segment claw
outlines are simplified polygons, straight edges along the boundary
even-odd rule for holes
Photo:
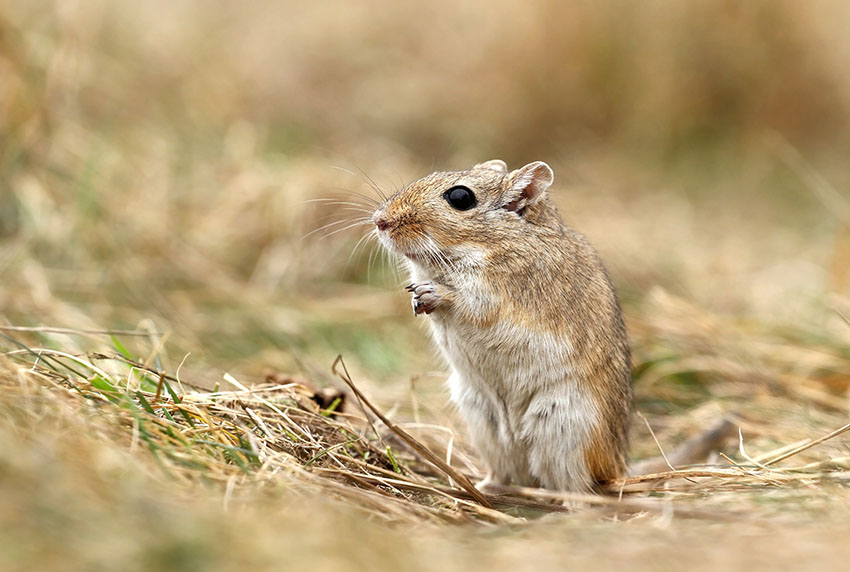
[[[404,288],[413,295],[412,304],[414,315],[425,314],[429,314],[433,312],[439,302],[439,297],[436,293],[436,287],[432,282],[425,283],[413,283]]]

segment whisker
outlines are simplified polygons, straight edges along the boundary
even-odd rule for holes
[[[398,257],[395,257],[394,262],[394,278],[396,282],[400,286],[406,285],[410,281],[409,278],[408,268],[404,267],[404,261],[399,259]]]
[[[360,173],[366,180],[371,188],[377,192],[379,196],[381,196],[384,201],[388,200],[386,195],[378,184],[362,169],[358,167],[357,169]]]
[[[460,270],[453,260],[444,252],[439,249],[430,236],[428,236],[429,241],[433,248],[436,254],[441,258],[445,265],[449,267],[456,275],[460,274]]]
[[[391,262],[391,266],[393,270],[393,277],[396,282],[400,282],[404,271],[404,260],[397,256],[395,256],[388,252],[388,257]]]
[[[375,249],[371,250],[369,256],[367,263],[367,283],[371,284],[372,283],[371,278],[371,271],[372,267],[373,259],[375,255],[376,251]]]
[[[429,259],[435,266],[444,268],[448,271],[453,271],[456,275],[460,274],[460,270],[453,260],[446,254],[440,250],[429,235],[420,232],[418,234],[421,240],[420,243],[424,249],[428,254]]]
[[[445,253],[437,251],[438,253],[449,267],[453,270],[456,275],[461,273],[460,272],[454,261],[449,258]]]
[[[382,274],[385,278],[389,273],[388,268],[390,261],[390,253],[385,250],[384,249],[382,259]]]
[[[375,231],[373,231],[363,235],[358,241],[355,245],[350,254],[347,261],[345,267],[346,271],[354,258],[357,251],[361,246],[368,243],[368,239],[372,238],[376,238]]]
[[[366,202],[371,206],[376,206],[380,205],[382,201],[378,198],[361,192],[346,188],[342,187],[336,187],[332,188],[337,192],[345,194],[351,197],[355,197]]]
[[[333,235],[358,226],[363,226],[372,225],[371,220],[365,218],[353,222],[349,219],[334,221],[311,231],[302,237],[302,240],[306,239],[314,234],[328,229],[334,226],[348,223],[347,226],[333,230],[332,232],[322,235],[321,239],[327,238]]]
[[[375,211],[367,210],[362,208],[356,207],[341,207],[335,210],[339,212],[351,212],[360,213],[369,216],[365,217],[370,219],[374,212]],[[330,217],[331,216],[336,213],[331,213]]]
[[[371,221],[371,213],[353,210],[346,208],[344,209],[338,209],[331,213],[327,213],[322,216],[318,217],[318,221],[322,224],[322,228],[327,228],[331,225],[357,221]],[[348,216],[341,216],[341,211],[353,212],[357,214]]]
[[[337,166],[331,167],[356,177],[360,178],[381,198],[382,202],[387,200],[387,196],[374,180],[369,177],[362,169],[358,168],[359,173],[343,167]]]
[[[364,206],[377,208],[381,203],[379,199],[375,197],[367,195],[357,191],[343,187],[331,187],[330,189],[337,193],[340,193],[346,195],[350,198],[364,201]]]
[[[372,224],[371,221],[359,221],[349,225],[345,227],[333,230],[333,231],[322,236],[321,239],[324,239],[339,233],[349,230],[358,226],[369,226]]]
[[[342,206],[362,209],[365,212],[374,212],[369,205],[348,201],[343,201],[335,199],[325,198],[318,198],[316,199],[311,199],[299,202],[299,204],[314,203],[323,203],[323,205],[332,206]]]
[[[426,242],[421,242],[424,249],[426,256],[431,263],[431,264],[435,266],[439,266],[438,261],[436,258],[431,245]]]
[[[362,222],[368,219],[365,217],[360,217],[338,218],[337,213],[332,213],[321,218],[322,221],[326,220],[329,218],[335,218],[332,221],[324,224],[320,227],[310,232],[314,232],[327,229],[333,226],[338,225],[355,222]]]

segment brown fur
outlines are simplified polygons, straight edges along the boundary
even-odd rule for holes
[[[551,180],[551,170],[541,162],[510,173],[494,161],[466,171],[434,173],[409,185],[390,198],[375,215],[385,229],[393,249],[430,268],[440,301],[432,318],[485,329],[502,323],[558,339],[572,346],[570,367],[581,374],[563,383],[576,383],[580,392],[590,397],[599,415],[584,451],[563,453],[583,454],[591,481],[599,482],[625,475],[631,397],[630,356],[621,310],[600,259],[584,237],[565,226],[544,192]],[[468,274],[475,276],[486,294],[473,301],[459,300],[455,275],[446,268],[469,264],[464,248],[483,254],[484,259]],[[473,189],[478,202],[475,208],[463,212],[450,208],[442,194],[457,184]],[[511,351],[518,351],[535,340],[511,340]],[[423,240],[436,244],[436,254],[422,253]],[[517,402],[520,408],[529,406],[533,393]],[[490,352],[508,351],[494,344]]]

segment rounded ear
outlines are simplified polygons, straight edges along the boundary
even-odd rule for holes
[[[504,208],[511,211],[518,212],[542,199],[545,192],[553,182],[554,174],[552,170],[544,161],[534,161],[512,172],[506,177],[505,200]]]
[[[495,171],[503,174],[507,174],[507,164],[503,161],[498,159],[494,159],[478,164],[474,165],[473,170],[486,169]]]

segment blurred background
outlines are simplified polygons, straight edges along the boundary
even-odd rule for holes
[[[850,3],[840,0],[491,2],[352,2],[31,0],[0,2],[0,326],[151,330],[166,337],[119,337],[132,355],[149,359],[199,386],[214,387],[227,370],[248,385],[262,381],[268,370],[298,374],[320,385],[335,384],[328,371],[336,354],[344,355],[355,379],[395,418],[440,422],[462,431],[443,392],[444,366],[435,356],[422,318],[412,318],[402,276],[372,243],[357,244],[367,228],[353,225],[361,214],[324,199],[362,203],[376,185],[388,193],[436,169],[459,169],[498,157],[514,168],[536,159],[552,164],[557,179],[551,192],[568,224],[588,235],[604,259],[623,303],[633,349],[636,409],[647,416],[664,446],[676,443],[731,409],[745,414],[747,445],[761,452],[824,433],[845,423],[850,400],[849,316],[850,262]],[[242,543],[245,534],[220,516],[221,485],[197,508],[198,490],[166,479],[167,494],[149,483],[153,461],[134,473],[125,459],[127,428],[117,423],[116,448],[106,456],[102,439],[57,446],[88,431],[77,410],[27,410],[29,401],[7,396],[0,406],[20,413],[0,435],[0,485],[21,495],[0,495],[0,515],[20,535],[8,537],[4,550],[29,550],[38,563],[71,550],[143,555],[137,562],[182,562],[221,550],[218,534]],[[3,332],[28,344],[68,352],[115,351],[115,341],[99,335]],[[236,522],[264,531],[243,554],[278,558],[274,504],[264,501]],[[844,501],[838,516],[846,521],[846,496],[826,488],[822,497],[759,495],[749,507],[822,511]],[[312,501],[282,526],[312,526],[310,553],[325,554],[324,525],[337,521],[338,507],[321,517]],[[580,526],[579,547],[592,555],[625,531]],[[636,458],[658,452],[643,420],[635,418],[633,448]],[[403,538],[370,528],[371,541],[343,540],[348,555]],[[163,527],[177,539],[156,553],[145,544]],[[551,549],[563,546],[562,530],[543,526]],[[836,438],[834,458],[846,458],[849,443]],[[467,561],[480,562],[480,553],[463,547]],[[416,546],[425,555],[433,550],[428,537]],[[625,557],[645,550],[640,536]],[[387,548],[395,569],[405,559]]]
[[[831,308],[846,291],[850,256],[850,206],[844,192],[850,182],[850,35],[846,34],[850,5],[840,1],[551,2],[511,3],[437,1],[419,6],[379,1],[306,3],[181,1],[119,2],[4,2],[0,7],[0,314],[8,324],[93,328],[149,328],[172,333],[165,349],[205,373],[209,364],[258,376],[266,368],[322,374],[337,352],[348,356],[363,375],[388,382],[441,367],[399,288],[403,280],[370,244],[354,250],[364,227],[344,229],[353,212],[317,199],[372,195],[372,182],[388,192],[435,169],[459,169],[489,158],[503,158],[514,168],[534,159],[552,163],[558,181],[552,193],[568,223],[590,236],[605,258],[627,310],[639,365],[657,358],[641,335],[646,318],[658,317],[660,300],[675,300],[713,314],[756,320],[821,338],[832,331],[844,341],[847,329]],[[71,338],[46,334],[42,342],[69,343]]]

